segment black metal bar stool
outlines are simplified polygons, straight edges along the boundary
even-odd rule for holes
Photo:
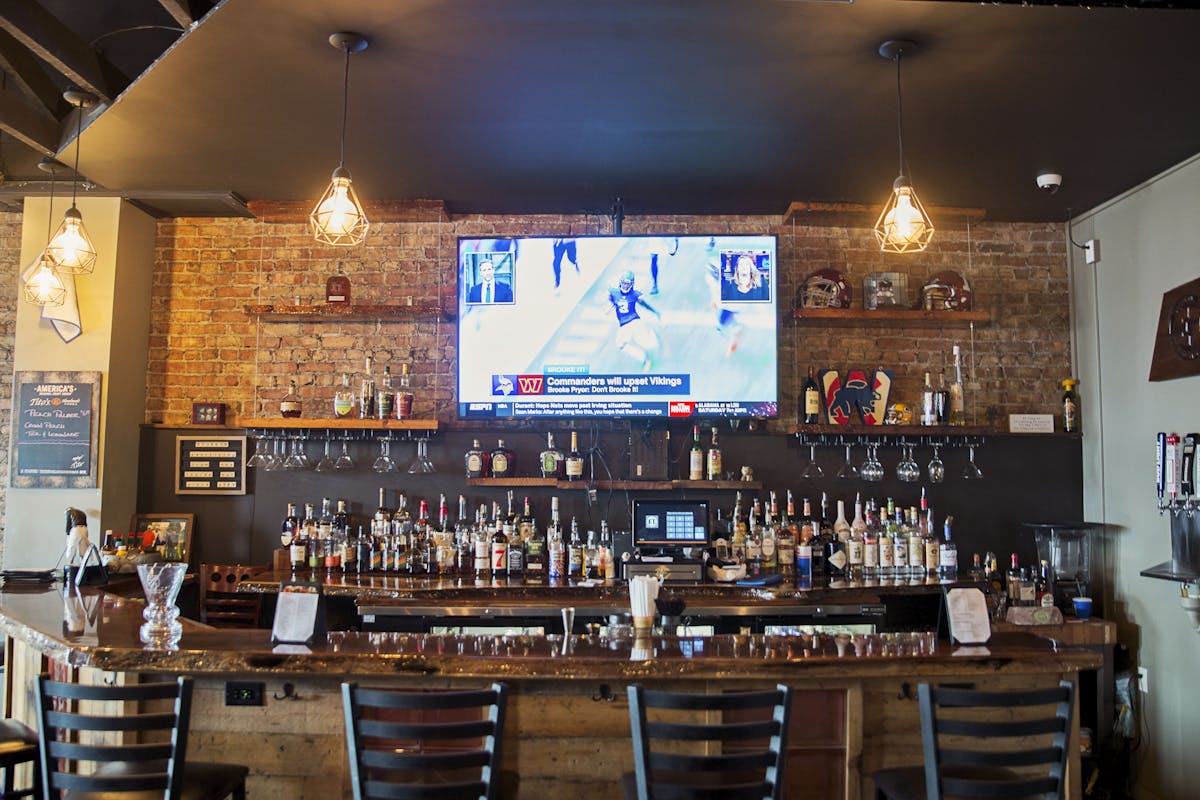
[[[0,796],[3,800],[9,800],[15,798],[40,796],[40,783],[36,768],[34,772],[33,784],[29,789],[15,790],[14,770],[18,766],[27,762],[35,765],[38,757],[38,738],[36,733],[27,726],[13,719],[0,720],[0,769],[4,770],[3,790]]]

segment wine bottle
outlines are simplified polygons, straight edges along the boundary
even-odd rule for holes
[[[802,387],[803,409],[802,423],[807,424],[818,424],[821,420],[821,393],[814,376],[814,367],[810,365],[808,369],[808,375]]]
[[[700,426],[697,424],[693,426],[693,444],[689,456],[689,471],[688,476],[689,480],[703,480],[705,471],[705,454],[701,443],[700,432]]]
[[[960,346],[956,344],[952,348],[954,375],[954,380],[950,387],[949,406],[949,424],[955,426],[966,425],[966,402],[962,375]]]
[[[937,424],[936,402],[936,395],[931,383],[929,372],[924,372],[924,384],[922,394],[922,412],[920,422],[922,426],[931,426]]]

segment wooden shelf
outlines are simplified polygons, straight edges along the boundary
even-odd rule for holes
[[[945,326],[966,326],[972,323],[990,324],[991,319],[990,312],[985,310],[955,311],[934,311],[914,309],[845,309],[825,308],[817,309],[795,308],[792,314],[796,320],[803,323],[832,326],[874,324],[891,324]]]
[[[906,437],[927,436],[959,438],[997,435],[1002,432],[990,426],[931,426],[909,425],[868,425],[860,423],[853,423],[845,425],[831,424],[797,425],[788,428],[788,433],[816,436],[827,435],[908,436]]]
[[[783,215],[783,224],[844,225],[850,227],[873,227],[882,207],[852,203],[804,201],[791,203]],[[926,207],[935,227],[943,227],[971,222],[979,222],[985,218],[987,210],[979,208]]]
[[[440,315],[450,320],[454,315],[434,303],[423,303],[410,305],[386,304],[325,304],[313,305],[246,305],[243,310],[247,315],[255,316],[266,322],[406,320],[434,317]]]
[[[382,431],[386,430],[415,431],[437,431],[440,423],[436,420],[415,419],[395,420],[388,420],[349,418],[279,418],[261,418],[241,420],[239,424],[244,428],[281,429],[325,429]]]
[[[577,481],[573,482],[537,477],[517,477],[513,478],[467,478],[467,486],[515,487],[547,487],[565,490],[592,488],[604,490],[653,491],[668,491],[682,489],[711,490],[760,490],[764,487],[760,481],[747,481],[635,480],[623,480]]]

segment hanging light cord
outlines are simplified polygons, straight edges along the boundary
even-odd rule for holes
[[[899,176],[905,175],[904,162],[903,135],[902,97],[901,84],[900,62],[902,51],[897,51],[895,58],[896,66],[897,102],[897,119],[899,150]]]
[[[344,168],[344,158],[345,136],[347,126],[348,110],[349,72],[351,49],[349,45],[343,45],[345,57],[343,93],[343,111],[340,143],[339,164],[339,168]]]
[[[47,244],[51,241],[53,229],[52,229],[55,180],[56,172],[52,166],[49,166],[51,176],[49,202],[49,208],[47,216]]]
[[[72,193],[72,208],[76,208],[76,192],[78,181],[78,171],[79,161],[80,141],[82,122],[82,118],[84,111],[84,107],[81,103],[78,107],[77,124],[76,150],[73,170]]]

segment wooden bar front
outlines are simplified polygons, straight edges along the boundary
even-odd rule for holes
[[[986,650],[967,651],[938,640],[934,653],[921,653],[919,636],[906,634],[774,636],[651,637],[649,641],[595,636],[523,636],[332,632],[327,641],[306,647],[272,647],[266,630],[217,630],[187,620],[177,650],[149,650],[138,642],[142,603],[98,590],[82,590],[83,617],[66,614],[62,590],[57,587],[0,591],[0,630],[7,636],[6,712],[32,723],[33,677],[50,663],[79,682],[135,680],[142,676],[184,672],[197,680],[188,758],[238,762],[250,765],[249,796],[315,800],[350,796],[339,687],[341,680],[414,689],[473,687],[504,680],[512,689],[502,760],[520,798],[619,798],[619,776],[633,767],[625,689],[633,681],[656,687],[708,692],[765,687],[786,681],[797,691],[788,763],[790,796],[854,798],[871,796],[870,772],[883,767],[920,763],[921,749],[915,687],[920,681],[942,681],[998,688],[1045,686],[1100,666],[1100,655],[1024,633],[996,634]],[[262,707],[225,706],[225,685],[232,680],[263,683],[265,703]],[[1070,788],[1078,796],[1079,759],[1074,747]]]

